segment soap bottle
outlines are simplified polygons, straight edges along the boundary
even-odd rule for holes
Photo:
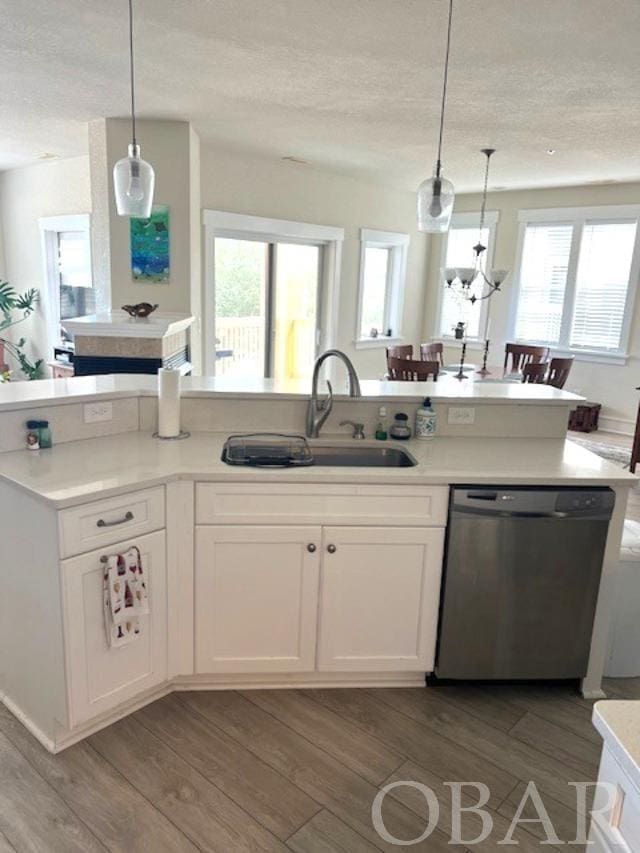
[[[426,397],[423,402],[422,406],[416,411],[415,426],[415,438],[423,440],[429,440],[434,438],[436,433],[436,414],[432,406],[430,397]]]
[[[387,440],[388,434],[387,436],[386,418],[387,412],[385,407],[380,407],[378,415],[379,415],[379,419],[375,431],[375,439],[380,440]]]

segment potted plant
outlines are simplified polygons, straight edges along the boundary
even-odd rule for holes
[[[39,302],[39,292],[32,288],[19,295],[7,281],[0,281],[0,381],[7,381],[9,377],[9,366],[5,362],[5,357],[9,356],[17,361],[24,375],[30,380],[41,378],[43,359],[37,359],[34,363],[28,358],[24,351],[26,339],[22,337],[16,342],[8,339],[2,335],[6,330],[15,326],[27,319],[35,310]]]

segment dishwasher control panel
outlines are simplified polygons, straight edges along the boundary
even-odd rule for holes
[[[546,487],[455,486],[452,491],[451,508],[453,512],[460,512],[485,515],[543,515],[560,518],[567,517],[601,516],[610,518],[615,502],[615,493],[607,487],[600,488]]]
[[[613,508],[614,502],[614,494],[610,489],[598,490],[584,490],[569,490],[565,492],[558,492],[556,502],[556,511],[561,512],[587,511],[590,510],[609,510]]]

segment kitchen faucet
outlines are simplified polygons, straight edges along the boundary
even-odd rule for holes
[[[345,353],[336,349],[330,349],[319,356],[315,363],[312,380],[312,391],[307,410],[306,435],[313,438],[319,437],[320,430],[330,414],[333,403],[333,394],[331,382],[327,379],[328,395],[323,399],[318,399],[318,384],[320,368],[326,359],[333,356],[337,357],[344,363],[347,370],[349,383],[349,397],[361,397],[361,392],[359,380],[355,369],[351,361]]]

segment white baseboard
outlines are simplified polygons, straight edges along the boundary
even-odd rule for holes
[[[41,728],[34,723],[6,694],[1,694],[0,700],[5,706],[27,729],[49,752],[56,753],[56,746],[54,740],[44,733]]]
[[[111,711],[76,727],[71,731],[59,725],[54,738],[49,737],[6,695],[0,694],[0,700],[7,708],[50,753],[57,753],[78,742],[158,699],[175,691],[198,690],[257,689],[287,689],[319,687],[425,687],[425,676],[423,672],[401,672],[397,673],[303,673],[292,675],[230,675],[182,676],[151,689]]]
[[[627,436],[632,437],[635,430],[635,421],[619,418],[604,416],[599,417],[599,431],[604,431]]]
[[[173,689],[178,691],[193,690],[217,690],[234,689],[238,690],[267,689],[342,688],[363,687],[391,688],[396,687],[425,687],[425,672],[355,673],[345,673],[341,672],[327,673],[314,673],[276,674],[198,675],[178,677],[173,682]]]

